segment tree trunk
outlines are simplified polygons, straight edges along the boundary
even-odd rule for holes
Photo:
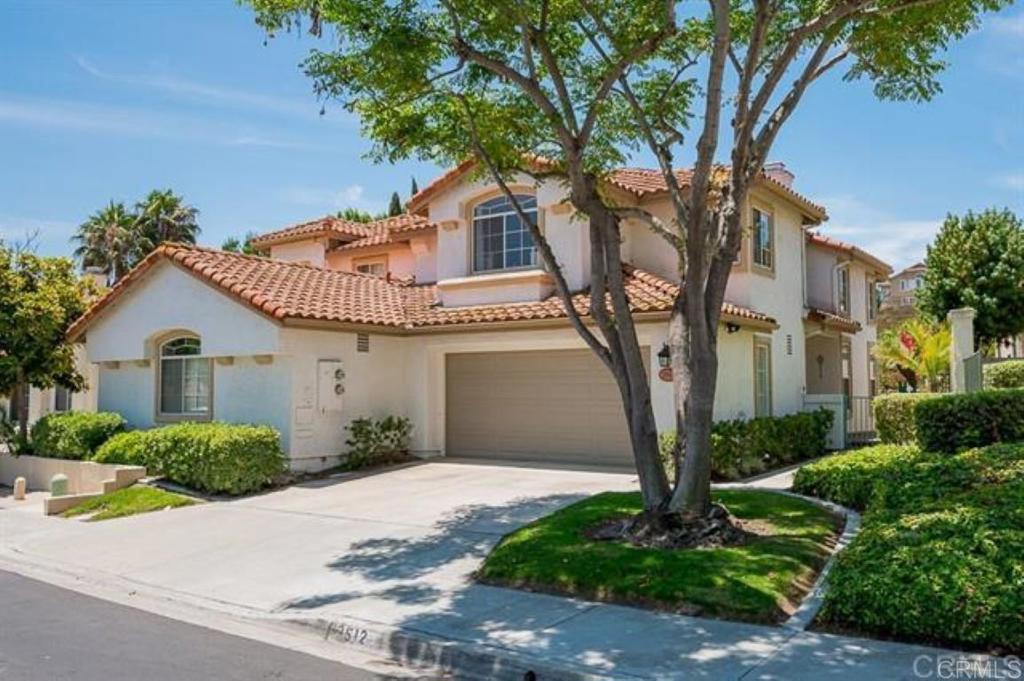
[[[14,388],[17,401],[19,425],[19,436],[22,442],[27,441],[28,437],[29,403],[29,391],[25,379],[24,373],[22,369],[18,367],[17,372],[15,388]]]

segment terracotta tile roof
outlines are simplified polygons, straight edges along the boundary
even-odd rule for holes
[[[428,202],[430,197],[457,181],[477,164],[475,159],[469,158],[430,182],[411,197],[407,204],[408,212],[416,212]]]
[[[808,319],[812,321],[817,321],[828,327],[847,332],[855,333],[861,330],[861,324],[853,319],[825,310],[818,308],[810,307],[808,310]]]
[[[72,325],[67,335],[73,340],[80,337],[103,310],[137,282],[157,263],[167,261],[210,283],[241,302],[276,320],[300,320],[372,325],[406,331],[429,327],[563,318],[567,316],[557,296],[553,295],[542,301],[450,308],[438,306],[436,286],[415,285],[373,276],[324,269],[319,267],[180,244],[164,244],[155,250]],[[627,267],[627,291],[635,313],[670,311],[677,287],[656,275]],[[723,308],[723,319],[752,322],[772,326],[776,322],[769,316],[727,303]],[[589,296],[584,292],[574,295],[574,306],[585,315],[589,305]]]
[[[329,215],[317,219],[301,223],[259,235],[252,240],[253,245],[262,248],[272,245],[314,238],[329,237],[345,240],[357,239],[369,235],[371,231],[368,225],[350,221]]]
[[[331,250],[346,250],[357,249],[397,242],[405,240],[412,234],[417,234],[437,227],[425,217],[406,213],[366,224],[370,231],[368,236],[338,246]]]
[[[855,245],[831,237],[816,233],[810,232],[806,234],[808,243],[832,250],[844,253],[860,260],[870,265],[886,274],[892,274],[893,268],[889,264]]]

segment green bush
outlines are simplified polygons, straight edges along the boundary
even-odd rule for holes
[[[1012,360],[983,366],[985,388],[1024,388],[1024,360]]]
[[[212,493],[243,494],[255,491],[266,485],[285,468],[279,433],[269,426],[241,425],[214,422],[210,423],[181,423],[150,430],[136,431],[114,440],[98,452],[94,460],[145,465],[149,474],[162,476],[190,488]]]
[[[366,418],[356,418],[345,428],[350,432],[346,444],[348,448],[346,467],[350,469],[357,469],[384,462],[398,455],[407,453],[409,438],[413,427],[409,418],[388,416],[380,419]]]
[[[863,511],[875,495],[880,484],[899,469],[909,466],[921,458],[922,454],[916,446],[885,444],[853,451],[828,457],[804,466],[796,473],[793,488],[796,492],[824,499]]]
[[[720,421],[714,424],[712,434],[712,476],[718,480],[732,480],[751,476],[772,469],[818,456],[825,452],[828,433],[832,425],[833,415],[827,408],[811,412],[803,412],[777,417],[762,417],[749,420]],[[671,473],[673,469],[672,455],[676,441],[676,433],[671,431],[660,435],[660,447],[663,460]]]
[[[914,408],[920,401],[937,397],[935,393],[890,393],[875,397],[872,402],[876,432],[881,442],[894,444],[911,443],[916,442],[916,434],[914,416]]]
[[[925,451],[954,452],[964,449],[1000,442],[1012,442],[1024,439],[1024,389],[1008,390],[987,390],[971,393],[945,395],[920,402],[915,406],[915,425],[919,444]]]
[[[827,623],[865,632],[942,644],[979,646],[1016,651],[1024,649],[1024,503],[1024,481],[1009,484],[984,486],[921,506],[905,514],[882,510],[874,511],[850,546],[840,553],[831,572],[820,619]]]
[[[94,454],[97,448],[114,435],[125,430],[126,422],[119,414],[106,412],[65,412],[45,415],[34,424],[31,430],[31,437],[33,453],[39,456],[66,459],[88,459]]]

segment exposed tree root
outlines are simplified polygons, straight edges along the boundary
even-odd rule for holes
[[[760,533],[754,523],[749,528],[745,522],[733,517],[723,505],[713,504],[708,514],[697,519],[688,521],[678,514],[647,512],[635,516],[607,520],[589,529],[586,533],[591,539],[602,541],[626,541],[637,547],[668,549],[689,549],[714,548],[741,545]]]

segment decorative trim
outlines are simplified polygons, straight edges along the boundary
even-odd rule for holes
[[[225,366],[230,366],[234,364],[235,357],[231,356],[223,356],[221,357],[216,357],[215,360],[218,365]]]
[[[268,365],[273,363],[274,357],[272,354],[259,354],[253,356],[255,363],[262,365]]]

